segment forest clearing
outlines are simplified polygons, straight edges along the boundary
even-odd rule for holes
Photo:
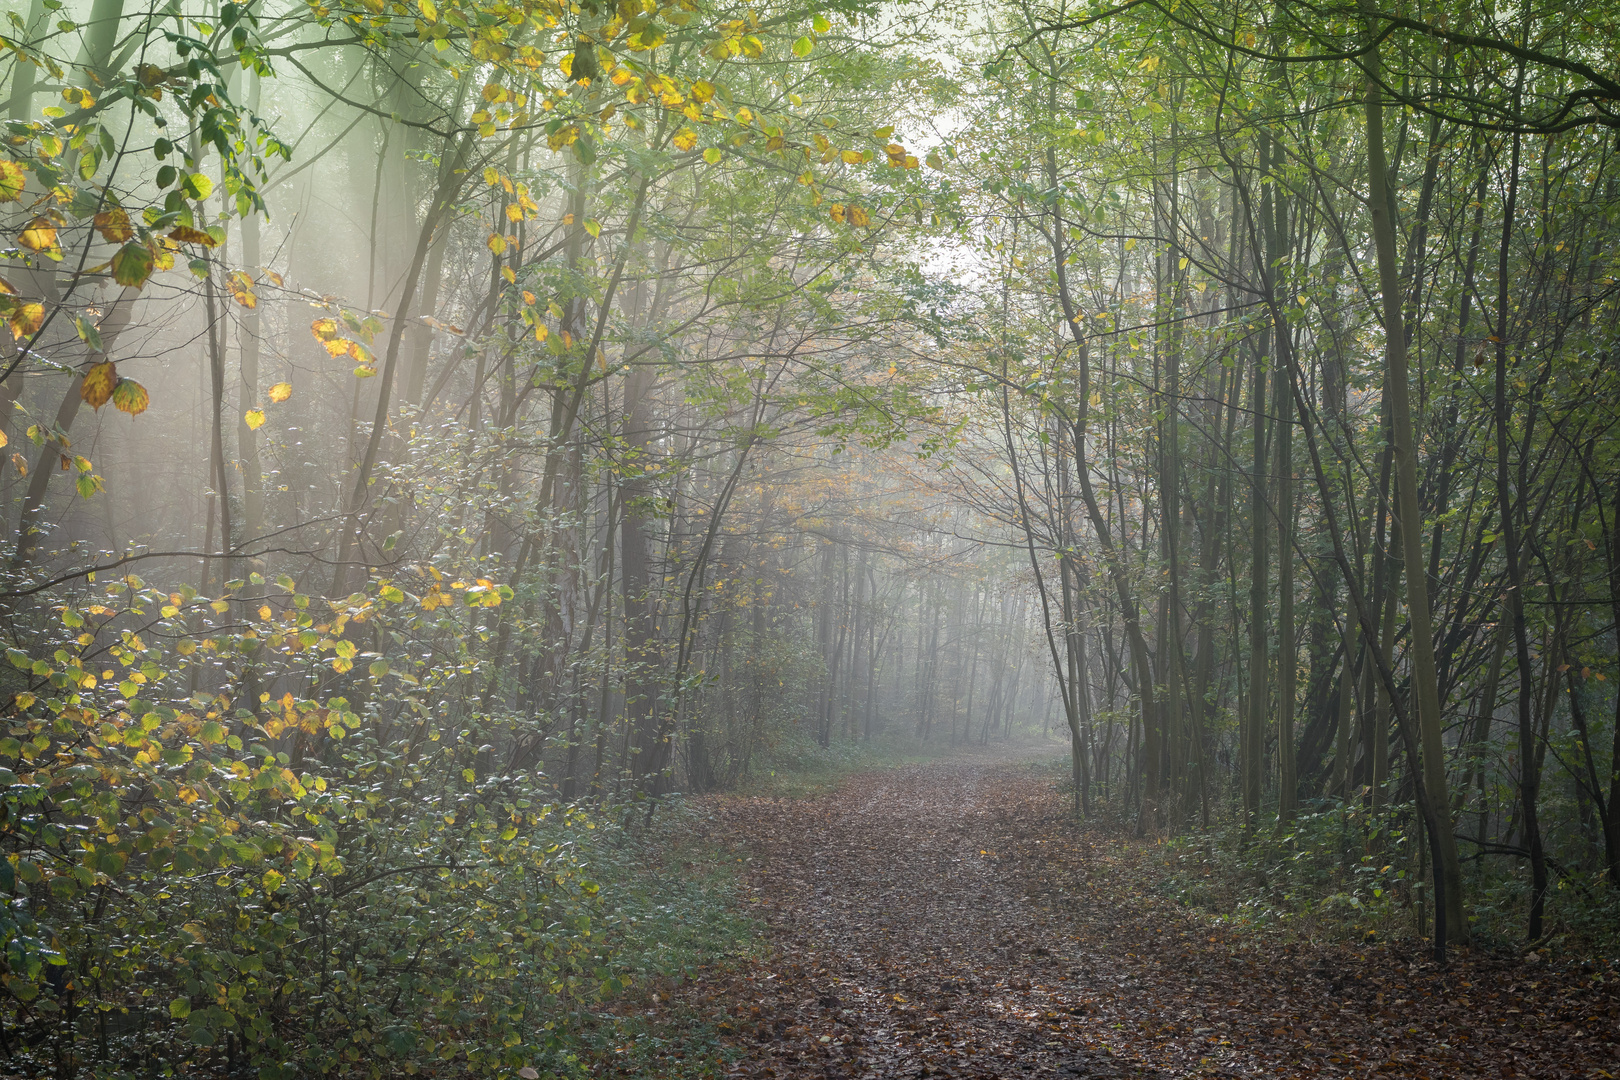
[[[32,1078],[582,1077],[1049,1072],[1077,1075],[1589,1075],[1620,1073],[1612,1042],[1620,901],[1620,4],[1513,0],[11,0],[0,15],[0,1074]],[[1018,765],[1059,745],[1062,769]]]

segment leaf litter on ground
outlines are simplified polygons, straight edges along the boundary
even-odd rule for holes
[[[707,800],[713,840],[748,852],[742,868],[746,904],[766,922],[767,955],[752,965],[707,968],[660,998],[661,1006],[716,1025],[725,1048],[700,1070],[739,1078],[1078,1077],[1603,1077],[1620,1074],[1620,972],[1614,966],[1527,964],[1519,958],[1464,951],[1442,970],[1401,943],[1367,946],[1285,941],[1222,927],[1153,891],[1161,875],[1150,842],[1076,822],[1049,770],[971,757],[869,774],[810,800],[716,795]]]

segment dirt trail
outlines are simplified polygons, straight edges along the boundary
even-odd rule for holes
[[[1389,1076],[1604,1076],[1620,1062],[1615,979],[1594,984],[1590,973],[1537,971],[1503,960],[1465,958],[1442,974],[1383,947],[1357,953],[1337,947],[1244,947],[1164,900],[1140,895],[1142,848],[1073,827],[1049,771],[1004,763],[958,760],[861,776],[834,794],[804,801],[727,797],[714,804],[729,839],[749,851],[749,886],[769,928],[773,955],[765,964],[702,992],[725,1004],[727,1037],[741,1054],[730,1074],[757,1077],[978,1077]]]

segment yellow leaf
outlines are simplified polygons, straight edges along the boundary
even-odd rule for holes
[[[700,102],[707,103],[714,97],[716,91],[714,85],[704,80],[697,80],[691,86],[690,90],[691,96]]]
[[[523,218],[523,209],[518,203],[509,203],[505,208],[505,215],[508,221],[514,223],[520,222]]]
[[[18,242],[21,246],[37,252],[47,251],[56,248],[57,233],[54,224],[45,216],[37,216],[26,225],[18,237]]]
[[[347,340],[340,338],[336,338],[324,342],[324,345],[329,355],[333,357],[345,356],[349,350],[350,344]]]
[[[127,212],[118,206],[95,214],[92,220],[95,229],[110,243],[122,243],[131,239],[134,234]]]
[[[268,391],[268,396],[271,401],[277,403],[286,401],[290,396],[292,392],[292,385],[288,382],[280,382],[270,387]]]
[[[593,219],[587,219],[584,224],[585,230],[594,238],[599,236],[601,229],[600,223]]]
[[[438,16],[436,8],[432,0],[418,0],[418,7],[424,20],[429,23],[433,23],[437,21]]]
[[[855,150],[843,150],[840,156],[844,163],[851,165],[856,165],[861,163],[863,159],[863,155],[861,151]]]
[[[252,286],[252,279],[244,272],[236,269],[228,274],[226,280],[226,286],[238,304],[249,309],[256,308],[257,298]]]
[[[20,340],[37,332],[43,324],[45,315],[44,305],[36,302],[20,304],[13,308],[7,321],[15,337]]]
[[[849,210],[849,217],[851,224],[860,227],[865,227],[870,225],[870,218],[867,212],[861,207],[857,205],[852,205]]]
[[[264,425],[266,418],[264,412],[258,409],[249,409],[244,415],[244,421],[246,425],[251,431],[255,431]]]
[[[111,361],[104,361],[93,366],[84,376],[81,386],[81,399],[98,411],[111,397],[118,380],[116,364]]]
[[[26,174],[20,165],[8,159],[0,159],[0,203],[18,201],[26,183]]]
[[[140,384],[130,379],[120,379],[113,392],[112,399],[114,406],[120,411],[132,416],[137,415],[148,408],[150,399],[148,391]]]
[[[840,203],[835,203],[831,207],[829,212],[832,220],[841,224],[845,222],[846,218],[846,208],[844,204]]]
[[[717,147],[710,147],[705,149],[702,156],[704,161],[712,165],[720,163],[723,155],[721,150]]]
[[[487,243],[488,248],[494,255],[499,256],[503,255],[507,248],[507,241],[505,237],[495,233],[491,233],[488,238]]]
[[[312,334],[319,340],[323,342],[329,341],[337,334],[337,325],[335,319],[328,317],[318,319],[312,322],[311,327]]]
[[[10,283],[3,278],[0,278],[0,295],[16,295],[17,291]]]
[[[684,127],[671,139],[674,145],[683,152],[692,150],[697,140],[697,132],[690,127]]]

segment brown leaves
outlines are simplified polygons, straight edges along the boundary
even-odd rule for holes
[[[1151,842],[1075,823],[1048,772],[949,760],[926,767],[866,776],[847,790],[805,801],[727,798],[713,803],[732,841],[752,854],[747,900],[769,925],[770,958],[725,986],[727,1039],[741,1055],[729,1075],[789,1078],[937,1076],[982,1078],[1050,1074],[1107,1078],[1130,1076],[1386,1075],[1412,1078],[1475,1075],[1601,1076],[1619,1039],[1613,990],[1571,971],[1558,979],[1541,964],[1530,975],[1518,959],[1466,955],[1444,973],[1412,964],[1399,945],[1366,949],[1235,933],[1157,893],[1162,862]],[[1484,1010],[1459,992],[1494,997],[1502,999]]]

